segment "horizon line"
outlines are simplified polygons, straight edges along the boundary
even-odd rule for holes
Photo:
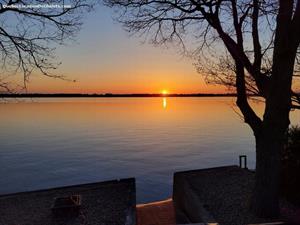
[[[99,93],[101,94],[95,93],[43,93],[0,93],[0,97],[4,98],[15,97],[215,97],[222,97],[220,96],[234,97],[238,94],[234,93],[170,93],[166,94],[160,93],[128,93],[124,94],[116,93]]]

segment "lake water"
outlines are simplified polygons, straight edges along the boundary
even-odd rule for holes
[[[255,165],[255,147],[253,135],[249,127],[243,122],[234,106],[234,99],[226,97],[203,98],[93,98],[47,99],[28,100],[19,102],[0,103],[0,190],[0,194],[39,189],[59,186],[101,181],[119,178],[136,177],[137,187],[137,202],[145,202],[168,198],[172,192],[173,172],[178,171],[225,165],[238,164],[238,156],[245,153],[248,157],[248,164],[253,169]],[[294,124],[300,119],[300,112],[293,112],[291,117]],[[259,103],[253,103],[254,107],[261,113],[263,109]]]

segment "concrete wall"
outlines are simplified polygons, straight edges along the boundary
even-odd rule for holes
[[[173,187],[173,199],[175,208],[176,220],[177,224],[200,223],[217,223],[214,219],[204,208],[199,198],[190,185],[186,176],[186,172],[179,172],[174,174]]]

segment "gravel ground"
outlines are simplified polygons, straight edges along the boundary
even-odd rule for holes
[[[187,172],[184,174],[192,189],[199,197],[204,207],[214,218],[220,225],[241,225],[257,223],[270,222],[272,221],[258,218],[248,210],[252,191],[254,186],[254,172],[240,168],[236,166],[231,166],[225,167],[211,169],[207,169]]]
[[[105,182],[51,189],[41,191],[27,192],[9,195],[0,196],[0,225],[70,225],[105,225],[129,225],[135,223],[135,183],[134,179],[125,179],[125,180]],[[67,196],[72,194],[80,194],[82,197],[82,208],[79,216],[68,219],[62,219],[52,216],[51,207],[55,197]]]

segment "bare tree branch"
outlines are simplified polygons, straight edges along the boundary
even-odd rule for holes
[[[97,0],[48,0],[44,1],[40,0],[31,0],[25,1],[19,0],[9,1],[5,0],[0,2],[0,48],[1,58],[0,91],[5,93],[8,89],[15,90],[12,86],[8,87],[9,81],[10,75],[19,74],[23,74],[23,87],[25,87],[32,73],[37,72],[45,76],[62,79],[67,79],[64,75],[59,74],[55,71],[60,64],[57,60],[55,54],[55,45],[60,45],[64,44],[66,40],[71,40],[74,38],[81,26],[84,13],[92,9]],[[42,7],[47,5],[49,7]]]

